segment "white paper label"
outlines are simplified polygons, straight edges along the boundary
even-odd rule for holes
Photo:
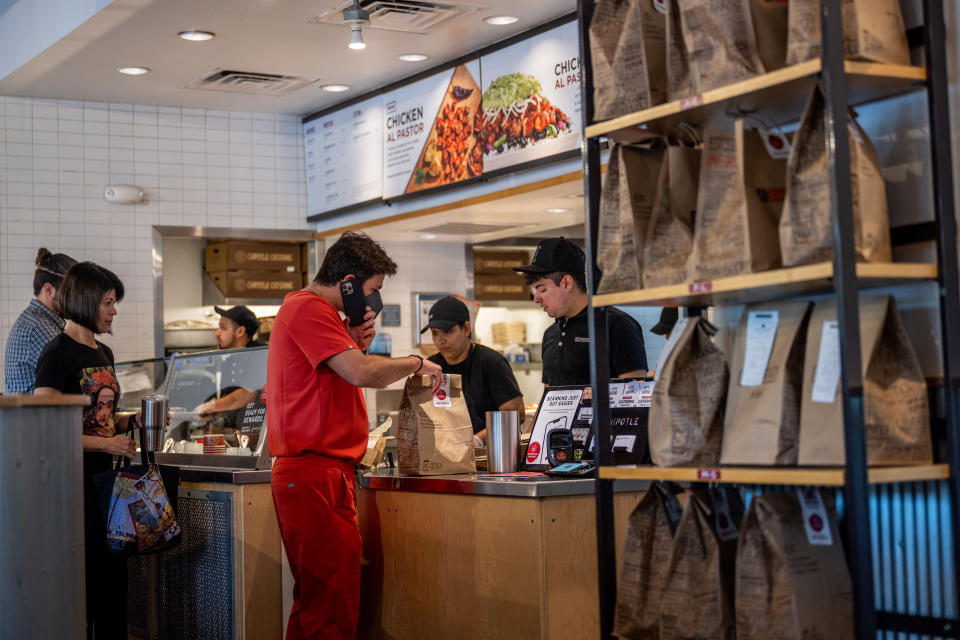
[[[577,417],[578,422],[592,423],[592,407],[581,407],[579,413]]]
[[[655,10],[663,14],[668,14],[667,4],[666,0],[652,0],[652,5]]]
[[[725,489],[714,487],[710,487],[709,493],[713,507],[715,528],[718,539],[723,542],[735,540],[738,538],[738,531],[736,526],[732,519]]]
[[[825,321],[823,324],[811,399],[815,402],[831,404],[835,401],[841,370],[838,321]]]
[[[751,311],[748,316],[746,338],[744,364],[741,374],[740,387],[754,387],[762,384],[773,348],[779,319],[779,312],[774,310],[766,311]]]
[[[621,408],[631,408],[635,407],[640,394],[641,382],[637,381],[631,381],[624,384],[623,391],[616,405],[614,406]]]
[[[761,129],[757,129],[770,156],[775,159],[788,159],[791,151],[791,146],[787,137],[781,133]]]
[[[811,545],[829,546],[833,543],[826,510],[819,492],[816,488],[798,488],[797,493],[801,506],[804,525],[808,540]]]
[[[613,450],[625,451],[629,453],[632,453],[636,444],[637,436],[628,434],[622,434],[615,437],[613,445]]]
[[[670,354],[676,345],[689,323],[690,318],[682,318],[677,321],[670,335],[658,358],[655,375],[655,381],[659,379],[663,368]]]
[[[635,406],[642,408],[649,408],[652,403],[652,398],[654,387],[654,381],[646,381],[641,383]]]
[[[450,407],[452,406],[452,402],[450,398],[450,379],[448,374],[443,374],[443,383],[441,388],[433,398],[433,403],[435,407],[441,408]]]
[[[609,405],[611,408],[619,406],[619,403],[624,393],[626,384],[624,383],[609,383]]]

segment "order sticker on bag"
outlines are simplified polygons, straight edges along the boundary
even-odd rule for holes
[[[787,137],[783,133],[761,129],[757,129],[770,156],[775,159],[788,159],[791,151],[791,146]]]
[[[808,542],[812,545],[829,546],[833,543],[826,510],[819,491],[814,488],[799,488],[797,492],[801,507],[805,530],[807,535]]]
[[[448,374],[443,374],[443,383],[440,389],[433,398],[433,403],[435,407],[441,408],[450,407],[452,406],[452,402],[450,398],[450,379]]]
[[[814,402],[831,404],[835,400],[841,372],[839,330],[838,321],[824,321],[822,329],[811,399]]]
[[[766,311],[752,311],[748,314],[744,362],[740,382],[740,387],[753,387],[762,385],[773,348],[779,320],[779,313],[776,309]]]

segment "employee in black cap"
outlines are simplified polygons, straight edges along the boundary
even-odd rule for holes
[[[239,305],[226,309],[216,306],[214,308],[215,312],[221,316],[215,336],[220,349],[229,349],[260,346],[265,346],[260,342],[256,341],[254,337],[259,328],[259,322],[255,314],[246,306]]]
[[[538,243],[531,265],[514,269],[524,274],[525,280],[534,290],[534,300],[556,322],[545,331],[542,342],[543,382],[547,385],[590,385],[589,338],[587,316],[588,295],[586,290],[584,253],[578,246],[563,238],[549,238]],[[627,378],[644,377],[648,366],[641,327],[631,316],[611,306],[609,310],[609,356],[610,376]]]
[[[485,443],[485,415],[487,411],[524,411],[524,405],[519,386],[507,361],[500,353],[472,341],[472,330],[468,309],[464,303],[452,296],[447,296],[434,303],[429,312],[428,323],[421,333],[429,329],[438,352],[427,359],[440,365],[443,373],[461,375],[465,397],[475,436]]]

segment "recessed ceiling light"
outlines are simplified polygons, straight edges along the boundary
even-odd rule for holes
[[[122,74],[129,75],[143,75],[149,73],[150,69],[145,67],[135,66],[124,66],[118,68],[117,71]]]
[[[428,239],[428,240],[437,238],[437,234],[426,233],[420,234],[420,238],[424,239]]]
[[[566,208],[550,208],[546,209],[546,213],[558,214],[562,213],[566,213],[570,211],[570,209]]]
[[[421,54],[403,54],[398,56],[398,60],[409,62],[417,62],[427,60],[428,56]]]
[[[491,25],[507,25],[512,24],[518,21],[518,17],[503,15],[499,15],[495,16],[491,16],[483,18],[484,22]]]
[[[178,33],[178,36],[185,40],[198,42],[201,41],[206,41],[216,37],[213,32],[197,30],[187,30]]]
[[[348,91],[351,88],[347,85],[343,84],[327,84],[320,87],[323,91],[336,93]]]

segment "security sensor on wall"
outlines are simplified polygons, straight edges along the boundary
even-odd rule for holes
[[[141,203],[144,199],[144,193],[142,189],[134,185],[113,185],[106,188],[104,194],[105,199],[111,203],[131,205]]]

